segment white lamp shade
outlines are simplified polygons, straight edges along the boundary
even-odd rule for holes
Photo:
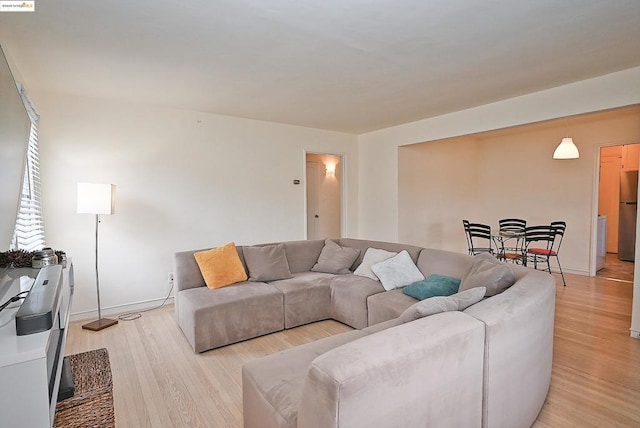
[[[116,186],[112,184],[78,183],[77,192],[77,213],[100,214],[114,214],[115,210],[115,192]]]
[[[579,158],[579,152],[571,137],[564,137],[553,153],[553,159],[575,159]]]

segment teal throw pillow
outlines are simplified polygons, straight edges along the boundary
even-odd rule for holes
[[[423,300],[435,296],[449,296],[455,294],[458,290],[461,280],[453,277],[437,274],[433,274],[421,281],[415,282],[403,288],[403,293],[419,300]]]

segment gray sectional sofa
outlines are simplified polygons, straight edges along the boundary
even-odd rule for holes
[[[340,246],[360,250],[347,274],[335,274],[312,271],[325,245],[323,240],[283,242],[291,277],[268,282],[248,281],[213,290],[206,287],[192,250],[174,254],[175,318],[195,352],[200,352],[288,328],[331,318],[351,326],[354,330],[251,361],[244,366],[242,375],[244,427],[481,427],[528,427],[535,421],[547,395],[551,378],[555,300],[555,280],[550,274],[512,265],[515,283],[503,292],[484,299],[462,311],[445,312],[406,322],[405,313],[415,307],[417,300],[404,294],[401,289],[386,291],[379,281],[353,274],[369,247],[396,252],[406,250],[423,276],[437,274],[463,278],[474,265],[474,256],[393,243],[352,239],[335,239]],[[246,268],[243,247],[237,247],[238,254]]]

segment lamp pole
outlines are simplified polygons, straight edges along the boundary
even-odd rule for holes
[[[111,185],[87,183],[78,183],[78,213],[91,213],[95,214],[95,272],[98,312],[98,319],[82,326],[83,329],[98,331],[118,323],[117,319],[102,318],[101,311],[101,307],[99,277],[99,234],[100,214],[113,214],[114,210],[114,200],[115,186]]]
[[[98,314],[98,320],[102,320],[101,313],[100,289],[99,286],[99,278],[98,247],[98,236],[100,219],[100,215],[96,213],[95,234],[95,263],[96,285],[97,294]]]

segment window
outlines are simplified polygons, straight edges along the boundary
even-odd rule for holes
[[[41,189],[39,159],[37,126],[39,119],[39,114],[29,99],[23,86],[18,84],[19,91],[31,120],[31,125],[24,178],[20,204],[12,245],[12,249],[21,249],[27,251],[37,250],[43,248],[45,243],[44,226],[41,203]]]

